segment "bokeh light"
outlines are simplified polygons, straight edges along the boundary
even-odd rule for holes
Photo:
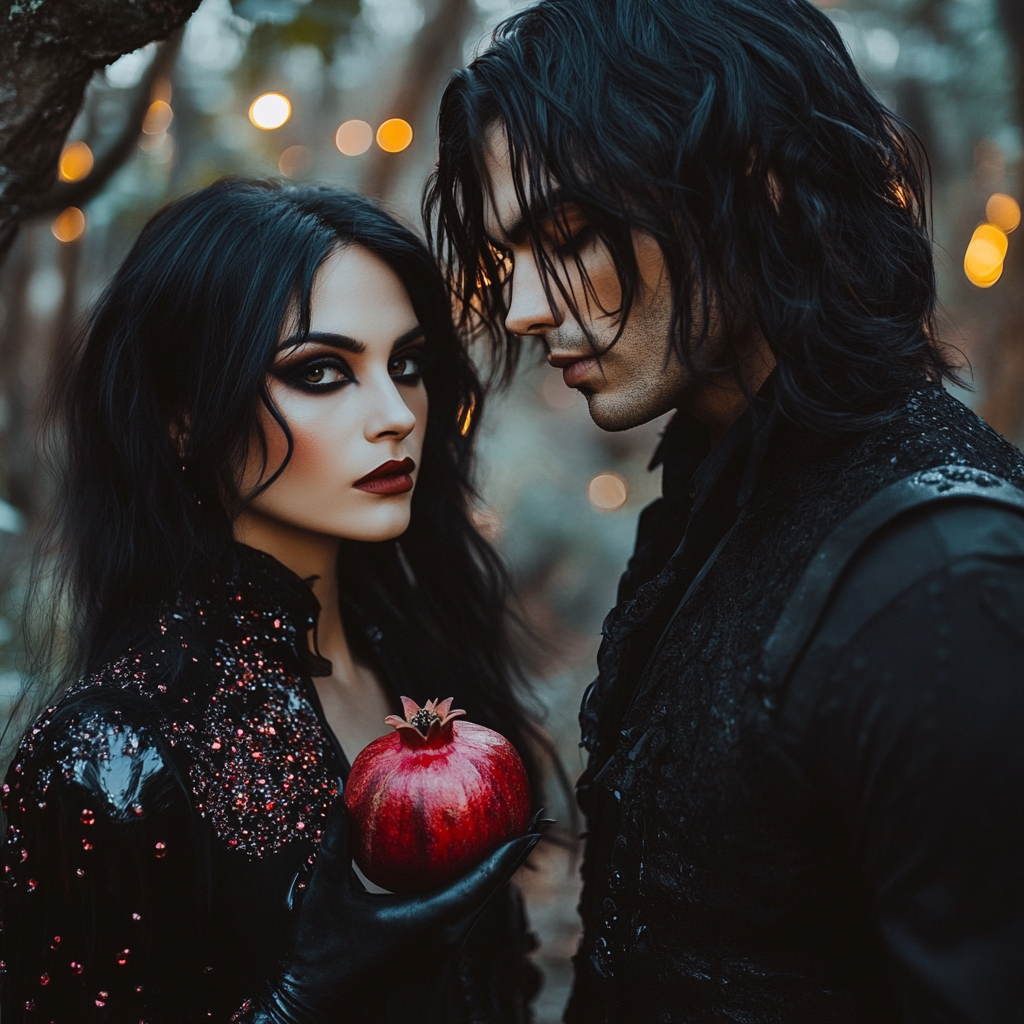
[[[392,118],[383,122],[379,127],[376,134],[376,140],[381,149],[391,153],[401,152],[411,144],[413,137],[413,129],[408,122],[400,118]]]
[[[248,115],[251,122],[257,127],[263,130],[272,130],[280,127],[289,120],[292,110],[290,101],[281,94],[272,92],[263,94],[253,101],[249,109]]]
[[[343,155],[350,156],[357,156],[366,152],[370,147],[373,141],[373,131],[371,125],[362,120],[354,119],[346,121],[339,126],[336,132],[335,141],[336,146]]]
[[[82,180],[91,172],[94,162],[93,154],[89,146],[84,141],[77,141],[66,146],[61,155],[59,162],[59,176],[62,181],[71,182]]]
[[[984,223],[976,228],[966,252],[964,260],[964,268],[966,276],[975,286],[983,288],[991,287],[1001,276],[1003,263],[1008,247],[1008,240],[1005,232],[994,224]]]
[[[627,482],[620,474],[612,472],[603,472],[594,477],[589,483],[587,493],[588,499],[595,508],[604,512],[616,511],[624,505],[628,497],[629,491]]]
[[[279,158],[278,167],[281,174],[288,177],[293,177],[301,174],[308,168],[310,161],[308,149],[300,144],[286,148]]]
[[[143,122],[142,131],[148,135],[158,135],[166,132],[173,119],[173,111],[169,103],[161,99],[156,99],[149,107]]]
[[[1014,198],[1004,193],[994,193],[987,202],[985,211],[987,220],[1006,233],[1010,233],[1019,226],[1021,218],[1020,206]]]
[[[84,234],[86,224],[84,214],[79,208],[71,206],[65,209],[52,221],[51,230],[55,238],[64,243],[74,242]]]

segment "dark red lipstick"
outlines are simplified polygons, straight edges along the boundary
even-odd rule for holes
[[[412,472],[415,468],[415,461],[409,457],[399,461],[391,459],[355,482],[354,487],[369,493],[389,496],[405,493],[413,488]]]

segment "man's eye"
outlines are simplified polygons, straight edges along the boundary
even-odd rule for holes
[[[565,258],[578,255],[581,251],[590,242],[594,235],[591,225],[585,225],[567,238],[562,237],[561,241],[553,240],[552,251],[555,256]]]

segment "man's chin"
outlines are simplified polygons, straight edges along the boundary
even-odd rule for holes
[[[658,407],[645,408],[644,403],[638,403],[623,396],[616,396],[594,391],[588,393],[584,392],[591,418],[600,429],[610,432],[616,432],[628,430],[655,419],[668,410]]]

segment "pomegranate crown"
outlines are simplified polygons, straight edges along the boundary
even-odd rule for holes
[[[460,709],[450,710],[454,698],[450,697],[442,701],[429,700],[421,707],[408,697],[402,696],[405,719],[392,715],[385,718],[385,723],[394,727],[406,742],[411,742],[414,746],[435,745],[451,738],[452,722],[455,718],[465,715],[465,711]]]

